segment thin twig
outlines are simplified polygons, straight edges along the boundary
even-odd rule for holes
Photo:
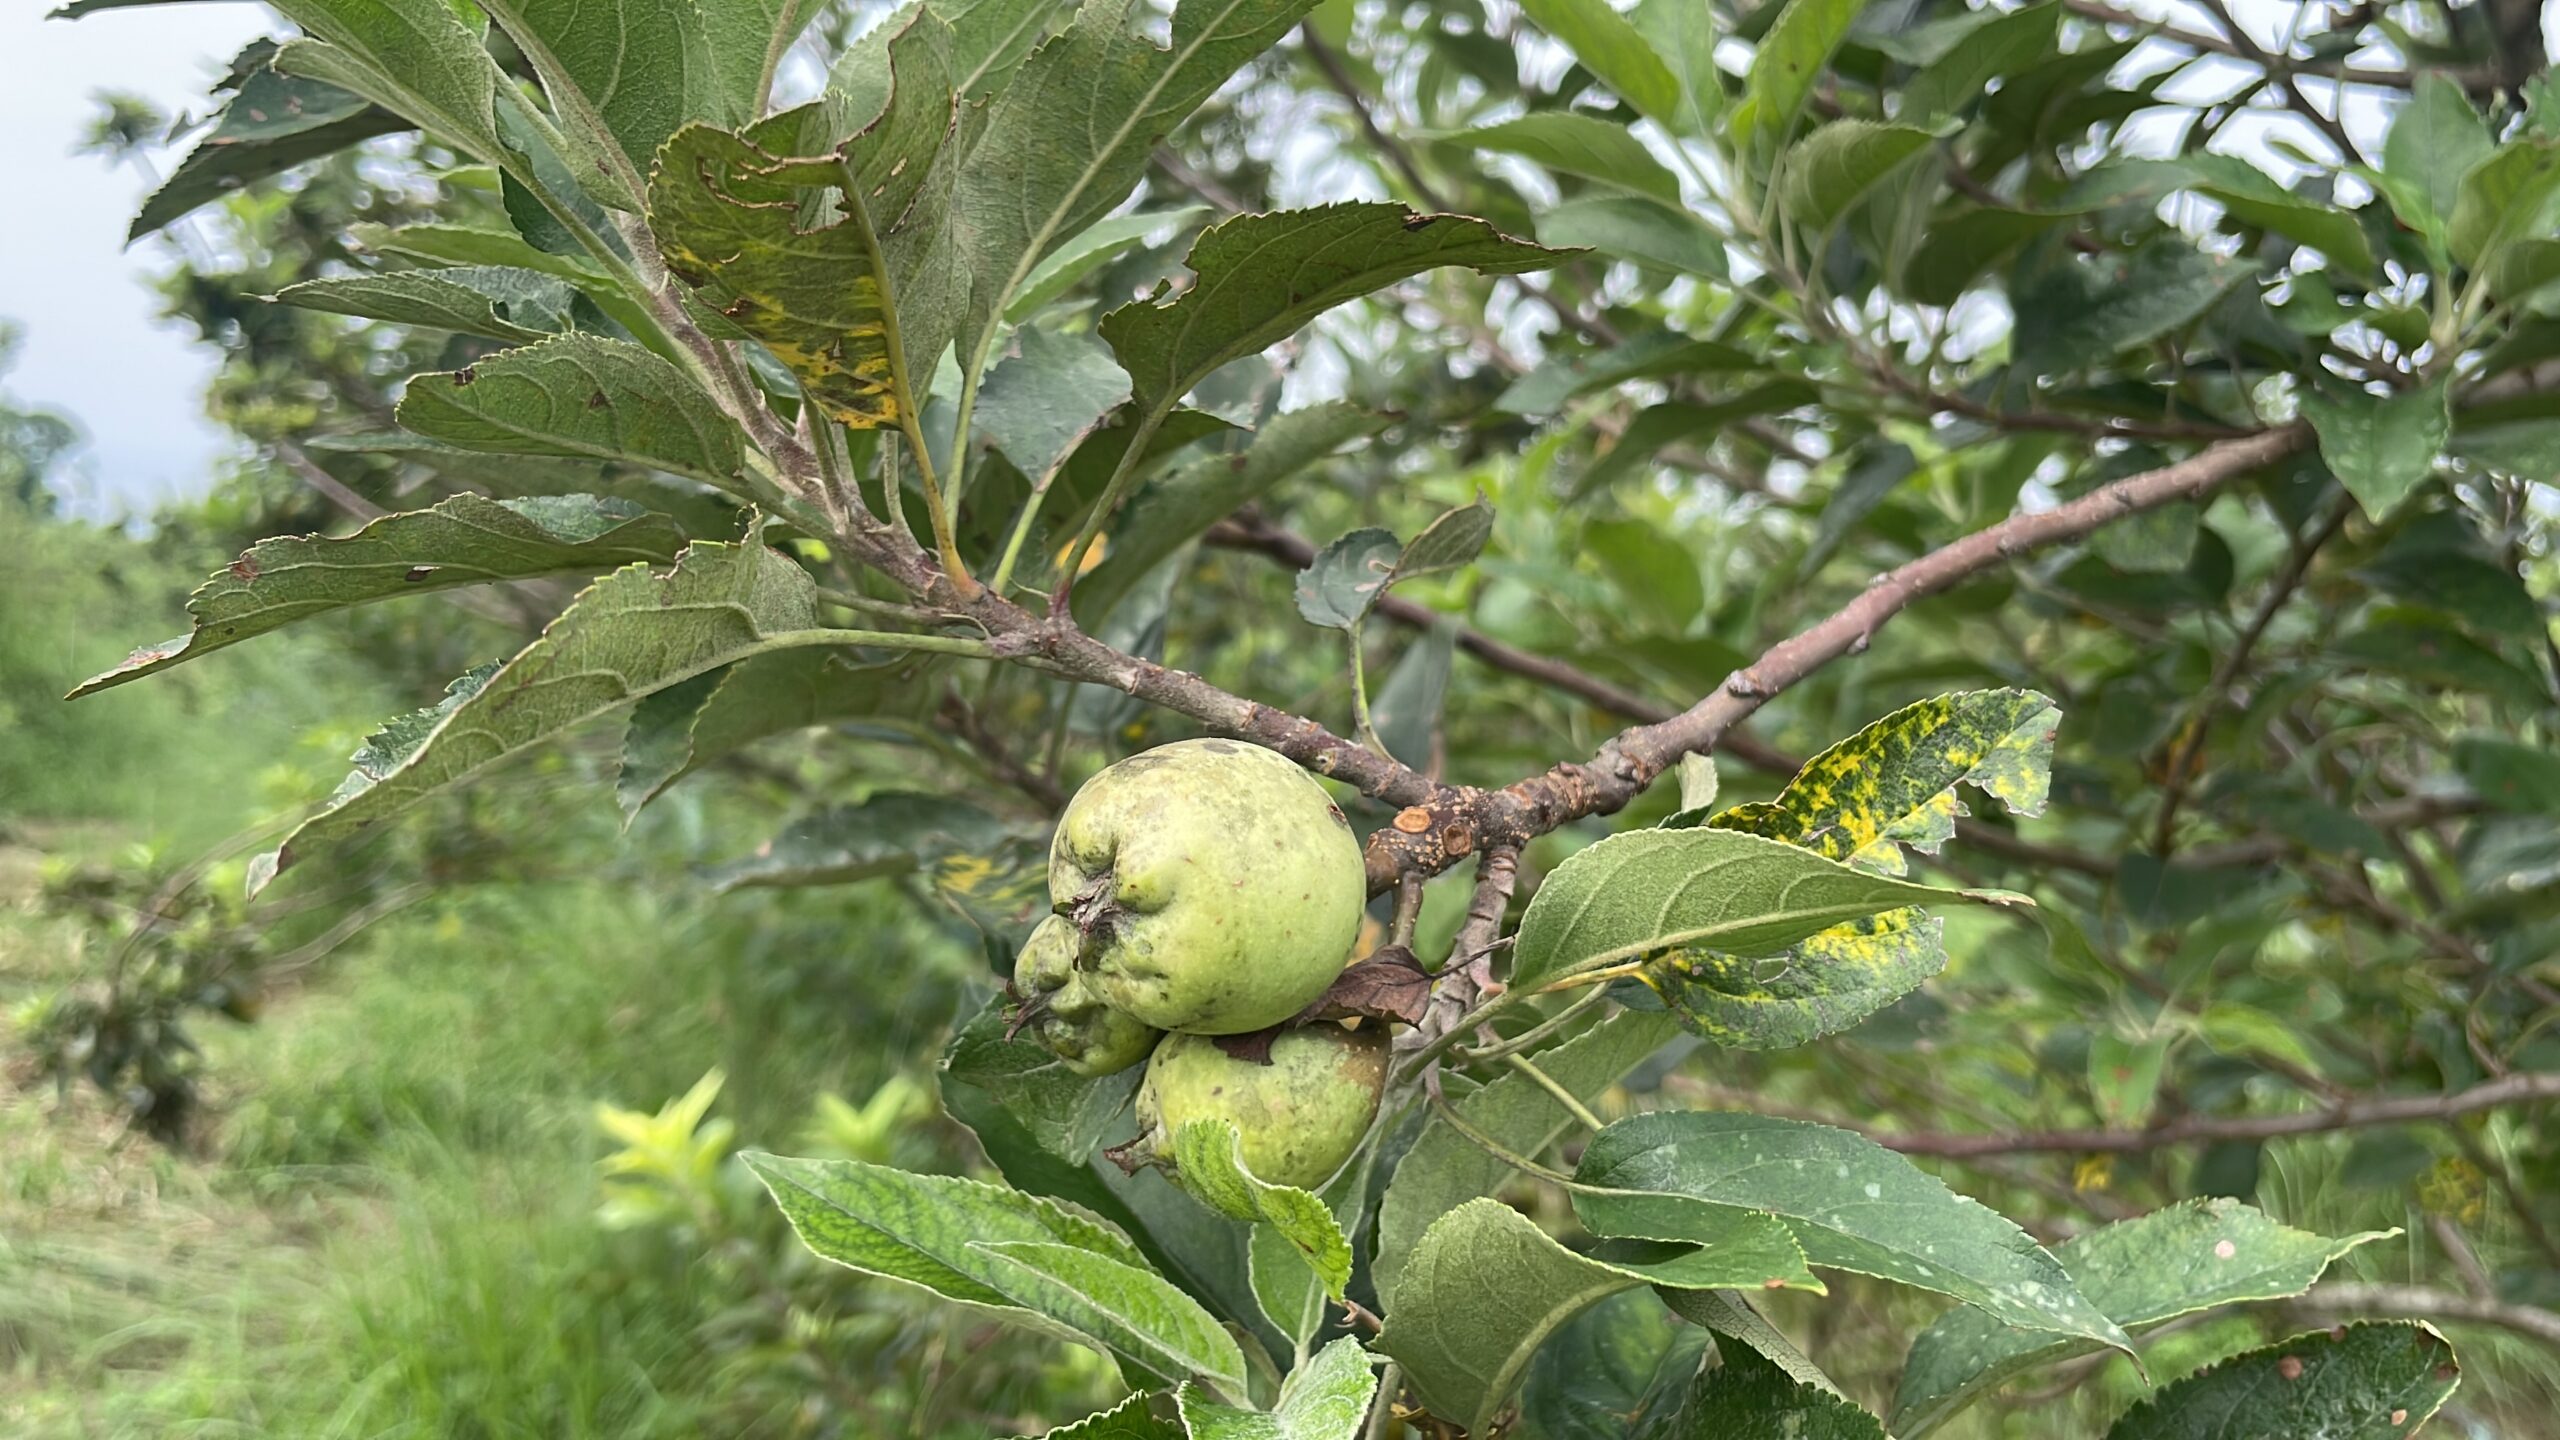
[[[1870,1138],[1900,1152],[1956,1158],[2036,1152],[2132,1153],[2197,1142],[2273,1139],[2390,1124],[2437,1121],[2503,1106],[2560,1098],[2560,1072],[2522,1072],[2451,1094],[2365,1097],[2293,1114],[2234,1117],[2191,1117],[2139,1130],[2070,1130],[1982,1134],[1870,1131]]]
[[[952,731],[973,752],[993,775],[1015,788],[1053,815],[1063,810],[1070,797],[1053,778],[1023,764],[997,735],[986,727],[974,709],[956,693],[946,695],[939,712]]]
[[[1408,875],[1399,882],[1388,944],[1399,947],[1411,947],[1419,920],[1425,880],[1417,875]]]
[[[2201,0],[2230,38],[2240,56],[2260,66],[2269,75],[2290,109],[2308,120],[2339,152],[2342,162],[2358,163],[2364,158],[2339,118],[2317,109],[2294,81],[2292,60],[2265,51],[2233,15],[2225,0]]]
[[[2203,52],[2247,59],[2236,44],[2226,38],[2139,15],[2103,0],[2064,0],[2065,8],[2086,18],[2150,32],[2161,38]],[[2292,71],[2345,83],[2403,90],[2413,87],[2417,76],[2410,70],[2353,67],[2334,59],[2287,59],[2284,64]],[[2480,72],[2468,69],[2443,72],[2467,86],[2474,84]]]
[[[2560,1349],[2560,1312],[2424,1287],[2384,1284],[2338,1283],[2319,1286],[2297,1300],[2286,1302],[2289,1308],[2324,1314],[2412,1316],[2495,1326]]]
[[[2342,495],[2331,505],[2329,514],[2295,542],[2284,568],[2272,580],[2268,592],[2218,666],[2178,732],[2162,783],[2162,796],[2152,835],[2153,854],[2168,855],[2177,816],[2214,720],[2228,703],[2260,640],[2303,583],[2320,549],[2342,531],[2354,502]]]
[[[1606,1123],[1569,1090],[1524,1055],[1515,1053],[1505,1057],[1504,1063],[1530,1080],[1557,1101],[1579,1123],[1594,1133],[1606,1128]]]
[[[1471,1048],[1461,1047],[1453,1053],[1462,1062],[1471,1064],[1503,1059],[1538,1048],[1568,1027],[1585,1010],[1607,997],[1606,987],[1592,987],[1584,991],[1555,1015],[1515,1037]]]
[[[1685,754],[1708,751],[1771,698],[1841,656],[1862,652],[1880,629],[1905,607],[2047,545],[2079,539],[2120,518],[2180,501],[2197,499],[2300,448],[2308,431],[2296,424],[2213,445],[2184,460],[2101,486],[2081,498],[2040,513],[2017,515],[1941,547],[1881,577],[1833,615],[1775,645],[1691,708],[1668,720],[1627,730],[1605,743],[1588,763],[1565,763],[1496,791],[1460,787],[1436,792],[1418,822],[1404,818],[1372,835],[1369,857],[1372,888],[1382,887],[1407,868],[1442,869],[1481,843],[1516,843],[1581,818],[1618,811]]]
[[[1568,1189],[1586,1188],[1571,1176],[1512,1150],[1467,1121],[1435,1089],[1428,1099],[1435,1116],[1461,1137],[1491,1157],[1514,1169]]]
[[[305,451],[290,441],[280,439],[274,442],[274,450],[292,471],[308,485],[355,520],[368,523],[390,513],[344,484],[311,459]]]
[[[1657,723],[1676,717],[1679,708],[1642,696],[1562,660],[1526,651],[1392,592],[1377,602],[1375,613],[1417,629],[1446,626],[1457,648],[1493,668],[1582,699],[1595,707],[1634,722]],[[2005,830],[1969,818],[1957,822],[1963,843],[2016,862],[2110,878],[2116,870],[2112,860],[2024,840]],[[1204,538],[1209,545],[1261,554],[1292,570],[1303,570],[1317,554],[1313,543],[1246,510],[1213,525]],[[1791,777],[1803,762],[1739,729],[1726,733],[1716,750],[1768,774]]]
[[[2469,1293],[2476,1297],[2494,1297],[2496,1290],[2494,1281],[2456,1220],[2449,1215],[2431,1214],[2427,1216],[2428,1227],[2455,1270],[2462,1278]]]

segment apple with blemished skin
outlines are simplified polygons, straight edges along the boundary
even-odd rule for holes
[[[1145,1061],[1161,1032],[1107,1005],[1075,964],[1080,938],[1071,920],[1053,914],[1043,919],[1017,957],[1013,980],[1017,1004],[1012,1023],[1015,1031],[1026,1029],[1070,1071],[1092,1078],[1115,1074]]]
[[[1201,1120],[1229,1120],[1239,1132],[1244,1166],[1264,1183],[1316,1190],[1332,1177],[1357,1148],[1375,1116],[1391,1065],[1390,1042],[1382,1029],[1347,1030],[1335,1024],[1321,1023],[1283,1032],[1271,1043],[1269,1064],[1230,1056],[1210,1036],[1169,1035],[1151,1058],[1137,1098],[1138,1154],[1171,1155],[1174,1136],[1186,1125]]]
[[[1074,967],[1110,1007],[1154,1029],[1199,1034],[1243,1034],[1291,1019],[1322,995],[1342,969],[1356,939],[1368,893],[1361,846],[1346,817],[1312,776],[1274,752],[1237,741],[1209,738],[1164,745],[1109,766],[1080,788],[1060,819],[1050,854],[1050,889],[1054,907],[1082,937]]]

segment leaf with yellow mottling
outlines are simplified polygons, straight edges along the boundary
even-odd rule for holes
[[[946,229],[958,114],[951,85],[949,27],[921,9],[890,44],[893,87],[886,109],[859,133],[837,143],[838,121],[825,101],[769,118],[741,134],[689,124],[662,147],[648,192],[648,220],[670,270],[734,326],[768,346],[825,412],[856,429],[897,425],[919,405],[918,393],[956,322],[964,283]]]
[[[1955,821],[1967,812],[1954,791],[1968,783],[2000,800],[2013,814],[2039,814],[2049,786],[2052,744],[2060,712],[2047,697],[2029,690],[2004,689],[1955,693],[1908,705],[1809,760],[1776,799],[1733,807],[1707,823],[1805,846],[1826,856],[1885,873],[1900,873],[1899,844],[1934,853],[1955,831]]]
[[[2036,813],[2044,803],[2057,710],[2045,696],[2026,690],[1961,692],[1909,705],[1808,761],[1777,798],[1730,807],[1705,824],[1796,844],[1869,873],[1900,876],[1906,868],[1903,845],[1934,854],[1966,812],[1955,787],[1968,782],[2003,800],[2014,813]],[[1912,908],[1850,922],[1816,934],[1777,956],[1749,959],[1700,950],[1676,951],[1652,963],[1640,977],[1691,1030],[1729,1049],[1772,1049],[1796,1046],[1845,1030],[1910,993],[1946,965],[1939,922]]]
[[[1849,1028],[1903,997],[1945,968],[1940,921],[1915,908],[1894,911],[1820,932],[1781,955],[1751,959],[1702,950],[1677,951],[1649,965],[1639,976],[1689,1030],[1729,1049],[1768,1050],[1799,1046]]]
[[[1020,945],[1038,919],[1050,910],[1045,846],[1040,837],[1012,834],[986,849],[948,853],[936,865],[931,878],[940,897],[981,931],[990,944],[1009,953]]]

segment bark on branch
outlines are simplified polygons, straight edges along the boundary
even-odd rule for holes
[[[1346,783],[1400,811],[1369,837],[1366,860],[1372,894],[1393,888],[1407,875],[1429,876],[1485,851],[1516,851],[1530,840],[1580,819],[1617,812],[1685,754],[1712,750],[1762,704],[1838,657],[1863,651],[1880,628],[1909,605],[2031,551],[2086,536],[2116,519],[2206,494],[2301,447],[2309,432],[2297,424],[2213,444],[2184,460],[2112,482],[2053,510],[2017,516],[1957,540],[1876,579],[1861,595],[1828,618],[1777,644],[1686,711],[1622,731],[1586,762],[1566,762],[1497,790],[1443,784],[1311,720],[1226,691],[1200,677],[1122,652],[1080,631],[1070,618],[1027,610],[990,591],[944,576],[912,541],[870,530],[844,537],[859,555],[939,611],[974,625],[988,637],[996,655],[1075,681],[1103,685],[1191,718],[1213,732],[1273,749],[1319,775]],[[1506,668],[1548,669],[1537,657],[1505,654]]]
[[[2292,1309],[2325,1315],[2372,1315],[2426,1318],[2497,1326],[2560,1350],[2560,1312],[2424,1287],[2383,1284],[2339,1283],[2324,1285],[2287,1304]]]
[[[1684,754],[1710,751],[1735,727],[1775,696],[1840,656],[1862,652],[1886,623],[1908,606],[2022,554],[2088,535],[2114,520],[2207,493],[2304,445],[2308,432],[2298,424],[2212,445],[2185,460],[2110,483],[2053,510],[2011,518],[1953,542],[1878,578],[1860,596],[1821,622],[1778,643],[1689,709],[1668,719],[1631,728],[1608,740],[1588,762],[1562,764],[1499,790],[1447,787],[1372,835],[1368,853],[1371,888],[1382,889],[1407,870],[1435,873],[1482,845],[1515,847],[1572,821],[1621,809]]]
[[[2442,1121],[2499,1106],[2560,1098],[2560,1072],[2521,1072],[2450,1094],[2356,1098],[2326,1108],[2289,1114],[2237,1117],[2190,1117],[2140,1130],[2076,1130],[1976,1134],[1870,1132],[1872,1139],[1899,1152],[1957,1159],[2023,1153],[2130,1153],[2195,1142],[2272,1139],[2388,1124]]]

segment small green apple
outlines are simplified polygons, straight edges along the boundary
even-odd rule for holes
[[[1361,847],[1344,815],[1313,777],[1271,750],[1214,737],[1176,742],[1124,759],[1081,786],[1061,818],[1051,848],[1050,889],[1056,911],[1070,918],[1083,938],[1075,966],[1111,1007],[1157,1030],[1236,1035],[1267,1028],[1294,1016],[1323,994],[1342,969],[1356,938],[1368,892]]]

